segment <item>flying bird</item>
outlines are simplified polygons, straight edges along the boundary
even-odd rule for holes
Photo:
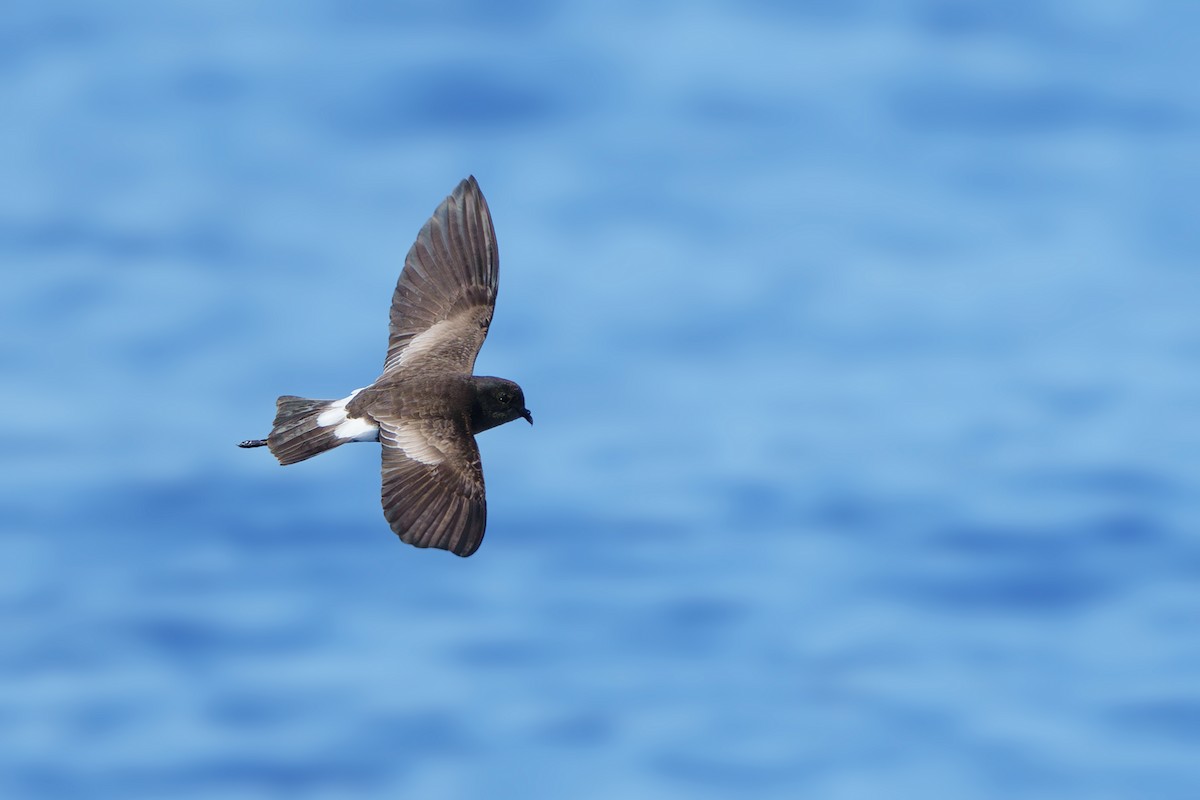
[[[272,430],[266,439],[241,441],[240,448],[267,446],[282,465],[294,464],[349,442],[378,441],[382,444],[382,502],[385,519],[402,541],[416,546],[440,548],[466,558],[477,550],[483,538],[486,520],[485,490],[479,451],[473,435],[520,418],[533,422],[520,387],[510,380],[473,375],[474,363],[491,324],[498,284],[498,257],[495,232],[486,202],[473,175],[460,183],[423,226],[407,256],[391,302],[389,344],[382,374],[370,385],[338,400],[315,400],[287,395],[279,397]]]

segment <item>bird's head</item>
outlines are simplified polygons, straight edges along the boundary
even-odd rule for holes
[[[476,395],[472,410],[472,433],[478,433],[522,417],[532,425],[532,414],[525,406],[525,399],[521,389],[516,383],[504,379],[489,377],[478,377],[474,379]]]

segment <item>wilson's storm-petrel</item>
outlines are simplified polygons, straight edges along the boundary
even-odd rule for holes
[[[484,480],[474,435],[521,417],[533,424],[520,387],[510,380],[472,375],[474,363],[492,319],[498,279],[498,258],[495,233],[486,202],[473,176],[466,179],[446,198],[422,228],[406,258],[391,304],[389,346],[382,374],[374,383],[336,401],[313,400],[292,396],[279,397],[272,431],[265,440],[247,440],[240,447],[267,446],[283,466],[298,462],[348,442],[379,441],[382,445],[382,500],[385,518],[402,541],[416,546],[442,548],[464,557],[473,554],[483,539],[486,517]]]

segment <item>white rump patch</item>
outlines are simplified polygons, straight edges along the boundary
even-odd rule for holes
[[[334,432],[337,438],[358,441],[374,441],[378,439],[379,429],[377,425],[364,418],[350,418],[338,425]]]
[[[329,427],[336,426],[334,434],[337,438],[358,441],[375,441],[378,437],[378,426],[366,418],[348,418],[345,406],[363,389],[359,388],[346,397],[333,403],[318,415],[316,422],[320,427]]]
[[[436,465],[442,463],[445,459],[444,454],[432,444],[418,426],[405,423],[401,423],[389,429],[389,439],[409,458],[428,465]]]
[[[345,410],[343,401],[337,401],[343,405],[329,407],[318,415],[316,422],[320,427],[328,427],[338,425],[347,419],[347,415]]]

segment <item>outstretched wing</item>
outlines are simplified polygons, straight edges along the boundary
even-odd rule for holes
[[[494,229],[486,202],[473,176],[466,179],[440,205],[421,230],[407,256],[393,296],[390,314],[390,338],[384,373],[422,364],[470,374],[492,318],[498,282],[498,256]]]
[[[392,529],[404,542],[419,547],[436,547],[466,557],[475,552],[483,538],[486,519],[485,493],[479,452],[473,437],[463,423],[442,418],[422,419],[378,418],[382,448],[382,501],[384,514]]]

